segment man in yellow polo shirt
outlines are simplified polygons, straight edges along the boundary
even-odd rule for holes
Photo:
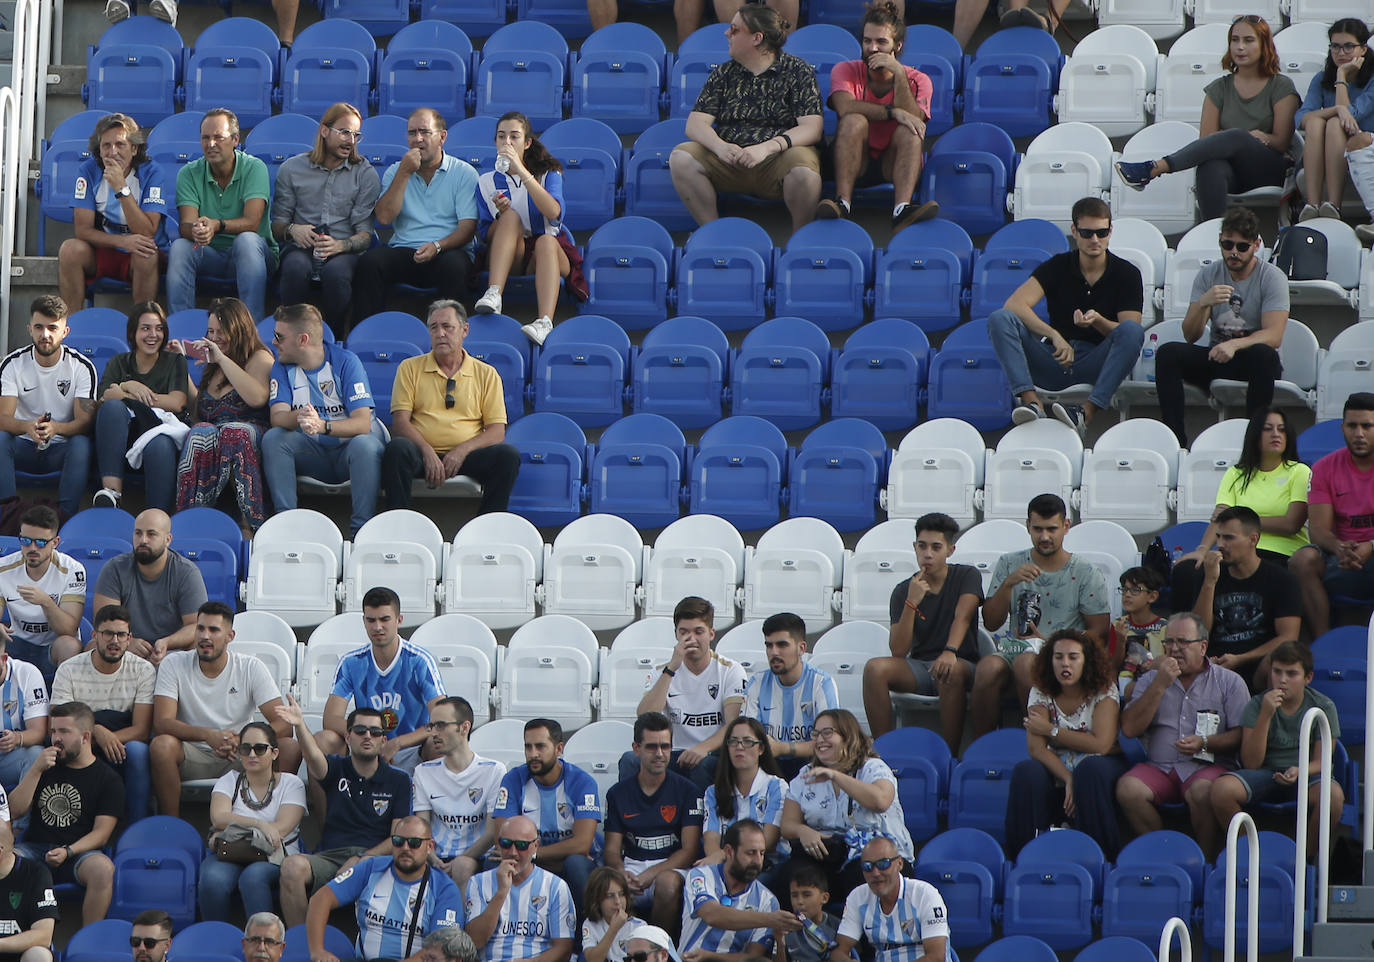
[[[469,329],[465,308],[456,300],[433,301],[427,312],[432,351],[401,362],[392,392],[392,437],[382,456],[382,480],[388,510],[410,506],[413,480],[423,477],[431,489],[460,474],[473,478],[484,487],[479,512],[506,511],[521,459],[516,448],[504,443],[507,418],[501,377],[492,366],[469,355],[462,346]]]

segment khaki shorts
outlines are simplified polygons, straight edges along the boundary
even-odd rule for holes
[[[188,781],[217,778],[230,771],[236,769],[235,761],[218,756],[204,742],[183,742],[184,759],[179,768],[182,780]]]
[[[820,175],[820,159],[817,150],[811,146],[792,147],[770,157],[752,169],[725,163],[704,146],[692,140],[678,145],[676,149],[688,153],[704,167],[708,178],[717,191],[746,194],[762,198],[777,199],[782,197],[784,177],[795,168],[804,167]]]
[[[311,892],[313,892],[334,878],[349,859],[363,854],[367,849],[363,846],[347,846],[339,848],[318,851],[307,856],[312,873]]]

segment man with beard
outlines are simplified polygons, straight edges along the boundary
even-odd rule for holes
[[[43,295],[31,302],[28,330],[33,343],[9,353],[0,363],[0,502],[18,497],[16,470],[37,473],[61,471],[58,487],[59,509],[68,517],[79,511],[89,478],[92,449],[90,433],[95,409],[95,391],[99,378],[90,359],[62,344],[68,333],[68,306],[59,296]]]
[[[280,918],[269,912],[258,912],[249,917],[244,928],[244,935],[241,941],[245,962],[280,962],[285,948],[286,927]]]
[[[355,903],[358,934],[354,947],[358,959],[410,960],[419,957],[424,936],[440,928],[464,924],[462,897],[450,877],[427,864],[434,847],[425,821],[413,815],[400,820],[391,836],[392,856],[369,858],[343,871],[311,897],[305,925],[311,962],[338,962],[338,958],[324,948],[325,934],[330,912],[339,905]]]
[[[0,624],[0,634],[8,639],[7,649],[11,656],[34,665],[51,684],[56,665],[80,651],[79,631],[87,590],[85,567],[73,558],[58,551],[60,519],[56,511],[45,505],[37,505],[24,513],[20,520],[19,551],[0,559],[0,587],[8,613],[9,625]]]
[[[781,909],[775,896],[757,880],[764,863],[766,844],[763,828],[753,819],[741,819],[730,826],[721,838],[725,862],[690,869],[686,881],[680,944],[685,962],[742,962],[745,958],[770,956],[773,951],[774,934],[801,930],[802,922],[798,915]]]
[[[124,785],[109,766],[95,757],[91,747],[94,716],[90,708],[79,701],[53,706],[50,716],[50,745],[40,753],[10,797],[12,815],[17,818],[32,811],[29,825],[16,849],[23,857],[46,863],[56,882],[75,882],[85,888],[81,922],[86,926],[105,917],[112,895],[114,865],[101,849],[110,842],[124,807]]]
[[[52,686],[54,704],[78,701],[91,707],[96,718],[92,738],[100,757],[122,777],[126,792],[126,824],[146,816],[149,791],[149,738],[151,733],[156,670],[146,659],[125,657],[131,635],[129,611],[120,605],[108,605],[95,612],[91,652],[64,661],[59,667]]]
[[[1030,500],[1026,525],[1034,547],[1001,555],[991,578],[993,589],[982,606],[984,626],[995,634],[998,651],[980,658],[975,671],[971,709],[974,738],[998,728],[1002,691],[1014,677],[1021,712],[1028,701],[1035,655],[1048,637],[1061,629],[1083,630],[1105,649],[1109,623],[1110,601],[1103,575],[1092,563],[1064,550],[1063,543],[1070,526],[1063,500],[1055,494],[1042,494]]]
[[[232,610],[222,602],[212,601],[201,604],[195,620],[196,650],[174,653],[166,659],[156,681],[153,715],[154,738],[149,749],[153,785],[161,814],[178,815],[182,780],[217,778],[232,769],[236,761],[239,731],[259,713],[278,733],[280,771],[297,771],[302,754],[289,725],[279,719],[274,710],[281,705],[281,694],[265,664],[258,657],[230,652],[227,647],[234,637]]]
[[[567,962],[574,946],[576,914],[567,882],[535,864],[540,844],[540,833],[531,819],[517,815],[501,824],[497,842],[501,860],[497,867],[475,876],[469,884],[467,896],[468,932],[486,962],[510,962],[517,959],[532,962]]]
[[[904,861],[890,837],[878,836],[866,844],[862,851],[860,866],[867,884],[856,888],[847,897],[836,943],[830,954],[831,962],[848,962],[861,937],[865,937],[876,952],[876,962],[942,962],[957,959],[950,946],[946,907],[938,890],[927,882],[903,877]]]
[[[749,676],[742,716],[759,720],[768,730],[772,751],[784,778],[793,778],[813,755],[812,732],[816,716],[827,710],[841,707],[835,682],[828,673],[805,662],[803,657],[807,650],[805,621],[792,612],[779,612],[763,620],[762,631],[769,670]]]
[[[0,824],[0,962],[53,962],[52,945],[55,923],[59,916],[51,874],[43,861],[21,857],[16,853],[14,837],[7,821]]]
[[[161,509],[149,508],[136,517],[133,535],[133,551],[115,556],[102,567],[95,586],[94,609],[98,610],[108,605],[123,605],[129,612],[132,635],[128,644],[129,651],[157,666],[169,650],[189,649],[196,637],[196,613],[207,598],[203,577],[194,563],[169,549],[172,542],[170,517]]]
[[[133,921],[129,941],[132,951],[132,962],[165,962],[171,947],[173,927],[173,922],[168,913],[161,909],[148,909],[137,915]]]

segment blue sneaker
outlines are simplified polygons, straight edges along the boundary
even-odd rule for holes
[[[1051,412],[1055,419],[1074,430],[1082,439],[1086,433],[1086,412],[1082,406],[1074,404],[1063,404],[1055,401],[1051,406]]]
[[[1115,169],[1126,184],[1136,191],[1142,191],[1152,178],[1153,161],[1131,162],[1120,161],[1115,164]]]

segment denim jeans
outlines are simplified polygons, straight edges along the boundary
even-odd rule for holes
[[[0,432],[0,499],[13,498],[18,494],[16,471],[21,470],[35,475],[61,470],[58,491],[60,509],[68,518],[78,512],[89,483],[91,452],[91,439],[85,435],[77,435],[49,445],[46,449],[39,451],[36,444],[27,437]]]
[[[212,852],[207,854],[200,868],[198,898],[201,921],[230,922],[233,892],[237,889],[242,899],[245,917],[250,917],[259,912],[274,912],[275,890],[278,886],[281,867],[265,861],[243,865],[219,861]]]
[[[276,427],[269,429],[262,441],[264,473],[275,510],[281,512],[297,508],[297,476],[309,476],[328,483],[350,482],[352,503],[350,522],[350,536],[375,514],[380,484],[381,458],[384,445],[381,424],[374,420],[371,434],[351,438],[329,446],[299,431]]]
[[[149,742],[134,739],[125,744],[125,761],[118,764],[112,762],[96,747],[95,752],[98,758],[110,765],[123,779],[126,799],[125,824],[131,824],[149,814],[150,779]]]
[[[1107,408],[1116,389],[1130,373],[1139,356],[1143,341],[1143,326],[1134,322],[1121,322],[1097,345],[1071,339],[1075,357],[1073,364],[1066,370],[1053,359],[1053,348],[1039,339],[1014,312],[1000,308],[988,318],[989,337],[994,351],[1007,376],[1012,394],[1016,396],[1037,386],[1050,391],[1057,391],[1078,383],[1090,383],[1094,387],[1089,399],[1099,410]]]
[[[129,445],[128,434],[131,415],[123,401],[104,401],[97,411],[95,429],[97,470],[101,477],[124,478],[128,467],[125,458]],[[163,435],[155,438],[144,447],[142,470],[145,482],[145,502],[147,507],[160,509],[170,514],[176,510],[176,490],[178,475],[179,448],[170,437]]]
[[[223,251],[208,245],[198,246],[186,238],[175,239],[170,249],[166,278],[167,293],[170,313],[195,307],[197,278],[202,272],[219,276],[232,276],[235,280],[239,297],[246,305],[252,317],[256,319],[264,316],[268,275],[275,266],[275,258],[265,240],[257,233],[245,232],[235,236],[230,251]]]
[[[0,783],[4,788],[6,792],[12,792],[35,759],[44,748],[40,745],[32,745],[22,748],[16,748],[0,755]]]
[[[1278,186],[1283,183],[1289,163],[1287,155],[1262,143],[1247,130],[1229,128],[1195,139],[1165,159],[1173,173],[1196,167],[1196,194],[1200,221],[1222,216],[1228,204],[1227,194],[1244,192],[1263,186]]]

